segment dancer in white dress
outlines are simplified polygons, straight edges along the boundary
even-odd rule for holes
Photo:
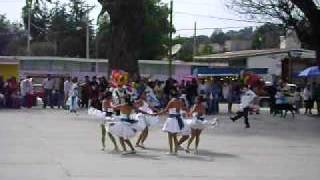
[[[216,125],[214,124],[218,122],[213,122],[211,123],[203,118],[206,113],[206,109],[204,105],[203,106],[203,101],[204,101],[202,96],[198,96],[196,100],[196,102],[189,113],[193,115],[193,118],[186,121],[186,123],[191,129],[191,136],[188,142],[188,143],[186,151],[189,152],[190,152],[190,146],[194,139],[195,139],[195,153],[198,154],[198,147],[200,140],[201,131],[210,125]]]
[[[124,152],[126,152],[126,144],[130,147],[131,151],[128,153],[123,153],[126,154],[135,154],[136,152],[131,142],[130,143],[130,138],[133,138],[136,134],[137,131],[141,131],[145,128],[145,124],[141,121],[140,121],[133,119],[132,111],[136,109],[131,99],[131,95],[126,95],[125,98],[125,103],[120,105],[119,105],[112,107],[116,110],[120,110],[120,121],[115,123],[113,126],[109,127],[109,132],[114,135],[118,136],[120,139],[120,143],[122,147]]]
[[[102,111],[105,112],[105,120],[101,122],[100,127],[101,125],[101,130],[102,134],[101,138],[102,146],[102,150],[104,151],[106,146],[105,145],[105,139],[107,133],[109,137],[114,146],[114,151],[118,152],[119,150],[118,146],[114,137],[109,131],[106,131],[115,124],[113,116],[112,99],[112,93],[107,91],[102,102]],[[107,125],[107,129],[106,127]]]
[[[145,129],[142,131],[136,143],[136,147],[139,147],[145,149],[144,143],[148,136],[149,128],[150,127],[158,123],[159,122],[159,118],[158,116],[154,116],[146,115],[147,114],[153,114],[155,110],[155,109],[146,102],[146,97],[147,99],[146,93],[144,90],[139,96],[137,101],[136,104],[140,112],[145,113],[144,115],[140,113],[139,115],[138,113],[139,118],[142,118],[146,125]]]
[[[172,91],[171,94],[173,98],[171,99],[164,110],[158,113],[156,113],[156,115],[165,114],[163,113],[169,112],[169,116],[163,126],[163,131],[168,133],[169,150],[170,150],[168,154],[172,155],[176,155],[178,151],[178,144],[177,135],[182,132],[185,126],[185,125],[181,116],[180,111],[184,108],[184,104],[183,103],[178,97],[178,95],[176,91]]]
[[[188,117],[187,105],[185,97],[182,94],[179,99],[181,100],[183,104],[183,108],[180,111],[180,113],[183,119],[183,121],[185,125],[181,131],[181,132],[177,134],[181,136],[181,137],[178,141],[178,150],[184,150],[186,151],[181,145],[186,141],[189,139],[191,133],[191,129],[188,125],[186,121]]]

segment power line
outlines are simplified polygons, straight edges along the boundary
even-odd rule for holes
[[[234,21],[241,22],[256,23],[263,24],[268,23],[272,23],[270,22],[264,21],[266,22],[261,21],[247,20],[239,19],[227,18],[215,16],[209,15],[198,14],[194,13],[190,13],[186,12],[176,11],[175,14],[181,14],[193,16],[202,17],[216,19],[223,20]]]
[[[208,30],[223,29],[237,29],[241,28],[254,27],[259,27],[257,26],[237,26],[233,27],[211,27],[197,28],[197,32],[199,30]],[[194,28],[186,28],[184,29],[178,29],[175,31],[194,31]]]

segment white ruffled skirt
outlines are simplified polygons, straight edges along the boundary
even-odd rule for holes
[[[134,119],[137,119],[138,121],[142,121],[144,122],[146,127],[152,127],[158,124],[160,120],[159,117],[160,116],[145,115],[147,114],[138,113]]]
[[[200,120],[196,118],[191,118],[193,119],[187,119],[186,122],[187,126],[188,126],[192,129],[202,130],[209,126],[210,125],[209,121],[205,120]]]
[[[132,119],[137,121],[134,123],[132,123],[120,120],[121,121],[116,121],[110,124],[109,123],[108,131],[112,134],[116,136],[121,137],[125,139],[129,139],[134,137],[135,136],[137,132],[142,131],[146,128],[146,124],[142,119],[138,119],[134,118],[135,119]],[[131,116],[134,117],[138,116],[135,114]]]
[[[176,133],[180,135],[188,135],[192,132],[191,131],[190,127],[186,125],[186,123],[184,119],[182,119],[184,124],[184,126],[181,130],[177,119],[172,117],[168,117],[163,126],[162,130],[165,132],[172,133]]]

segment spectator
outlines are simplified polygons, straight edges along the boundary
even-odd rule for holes
[[[202,97],[205,98],[206,98],[206,96],[208,93],[208,89],[207,84],[206,84],[204,79],[201,79],[199,84],[198,87],[197,91],[198,95],[204,96]]]
[[[73,78],[72,80],[72,84],[69,94],[69,98],[68,102],[69,101],[68,105],[69,107],[69,111],[72,112],[76,113],[78,108],[78,103],[79,91],[78,80],[77,78]]]
[[[69,93],[71,89],[72,84],[71,79],[70,77],[67,77],[65,82],[64,83],[64,106],[66,106],[66,103],[68,99],[69,95]]]
[[[316,86],[316,82],[313,82],[310,87],[311,97],[312,108],[313,108],[316,101],[315,95],[317,84]]]
[[[106,90],[108,86],[108,83],[105,77],[103,76],[104,77],[100,77],[99,80],[99,91],[104,93]]]
[[[300,114],[298,113],[300,113],[300,109],[302,106],[302,99],[301,92],[301,88],[297,88],[297,89],[294,93],[294,99],[293,97],[295,107],[296,109],[296,113]]]
[[[1,76],[0,74],[0,108],[5,106],[5,100],[4,91],[5,93],[4,87],[4,83],[5,85],[3,78],[2,74]]]
[[[161,107],[164,107],[165,105],[164,94],[163,89],[163,85],[160,81],[156,81],[155,84],[154,91],[156,95],[157,99],[159,99],[161,104]]]
[[[195,78],[193,78],[191,82],[187,82],[186,87],[186,97],[189,105],[192,105],[194,102],[194,100],[198,93],[198,86],[197,82]]]
[[[218,114],[219,112],[219,105],[221,93],[221,89],[218,83],[217,82],[213,82],[211,89],[211,94],[212,98],[211,105],[209,109],[210,110],[212,114]]]
[[[223,94],[224,98],[226,101],[228,105],[228,113],[232,113],[232,100],[233,102],[232,98],[233,88],[232,83],[225,83],[223,89]]]
[[[267,86],[267,89],[266,89],[268,96],[269,94],[270,102],[270,114],[273,114],[275,112],[275,108],[276,102],[275,96],[277,92],[277,89],[275,85],[270,85],[272,86]]]
[[[320,84],[317,84],[314,91],[314,97],[316,102],[317,108],[317,112],[319,116],[320,114]]]
[[[44,89],[44,95],[43,104],[43,108],[46,108],[47,104],[48,105],[52,108],[53,108],[52,99],[52,95],[55,81],[50,77],[52,76],[48,74],[46,79],[43,80],[42,85]]]
[[[10,108],[20,108],[21,102],[21,101],[18,96],[18,83],[15,77],[11,77],[7,80],[6,85],[6,96],[5,94],[6,102],[6,106]]]
[[[91,86],[95,86],[98,87],[99,83],[97,82],[97,78],[98,77],[94,76],[93,75],[92,80],[90,83]]]
[[[33,104],[33,89],[32,80],[28,75],[28,77],[20,82],[20,93],[22,97],[22,104],[24,107],[31,108]]]
[[[89,99],[91,95],[91,83],[89,79],[89,76],[85,76],[85,80],[83,84],[81,86],[81,107],[84,108],[82,107],[88,108],[89,106]]]
[[[56,82],[55,87],[55,95],[57,100],[56,104],[58,108],[64,107],[64,78],[62,77]]]
[[[312,114],[312,107],[313,109],[312,105],[313,107],[312,102],[313,104],[312,96],[311,92],[310,85],[307,85],[304,89],[303,93],[303,97],[305,105],[305,114],[310,113],[308,114]]]
[[[0,75],[0,93],[3,94],[4,94],[4,89],[5,83],[2,75]]]

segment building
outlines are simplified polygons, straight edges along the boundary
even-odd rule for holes
[[[233,74],[240,71],[238,70],[250,70],[259,74],[267,81],[272,81],[276,78],[281,78],[286,79],[290,81],[299,81],[299,79],[295,78],[300,71],[306,68],[315,64],[315,52],[310,50],[302,49],[266,49],[264,50],[250,50],[230,52],[209,55],[203,56],[198,56],[194,57],[197,62],[216,63],[226,63],[228,67],[223,71],[227,74]],[[216,69],[212,69],[210,73],[215,74]],[[206,70],[208,74],[210,70]]]
[[[7,58],[3,57],[5,58],[1,58],[0,63],[0,75],[2,75],[4,79],[7,79],[12,76],[17,77],[18,77],[19,73],[19,61],[15,59]]]
[[[24,78],[28,76],[34,77],[39,79],[45,77],[48,73],[54,77],[77,77],[81,80],[86,76],[92,77],[93,76],[107,76],[109,71],[108,66],[108,59],[96,59],[74,58],[55,57],[23,56],[0,56],[0,75],[4,75],[5,79],[10,76],[14,76],[20,78]],[[139,67],[141,75],[153,79],[164,80],[168,78],[169,74],[169,61],[160,60],[139,60]],[[211,66],[215,66],[219,67],[223,66],[227,66],[227,64],[219,63],[188,63],[181,61],[174,61],[172,64],[173,77],[177,79],[177,80],[181,80],[185,77],[191,75],[192,69],[194,67]]]
[[[225,41],[224,48],[224,50],[229,52],[236,51],[240,51],[245,50],[252,49],[252,41],[250,40],[239,40],[235,39],[233,40],[229,40]]]

